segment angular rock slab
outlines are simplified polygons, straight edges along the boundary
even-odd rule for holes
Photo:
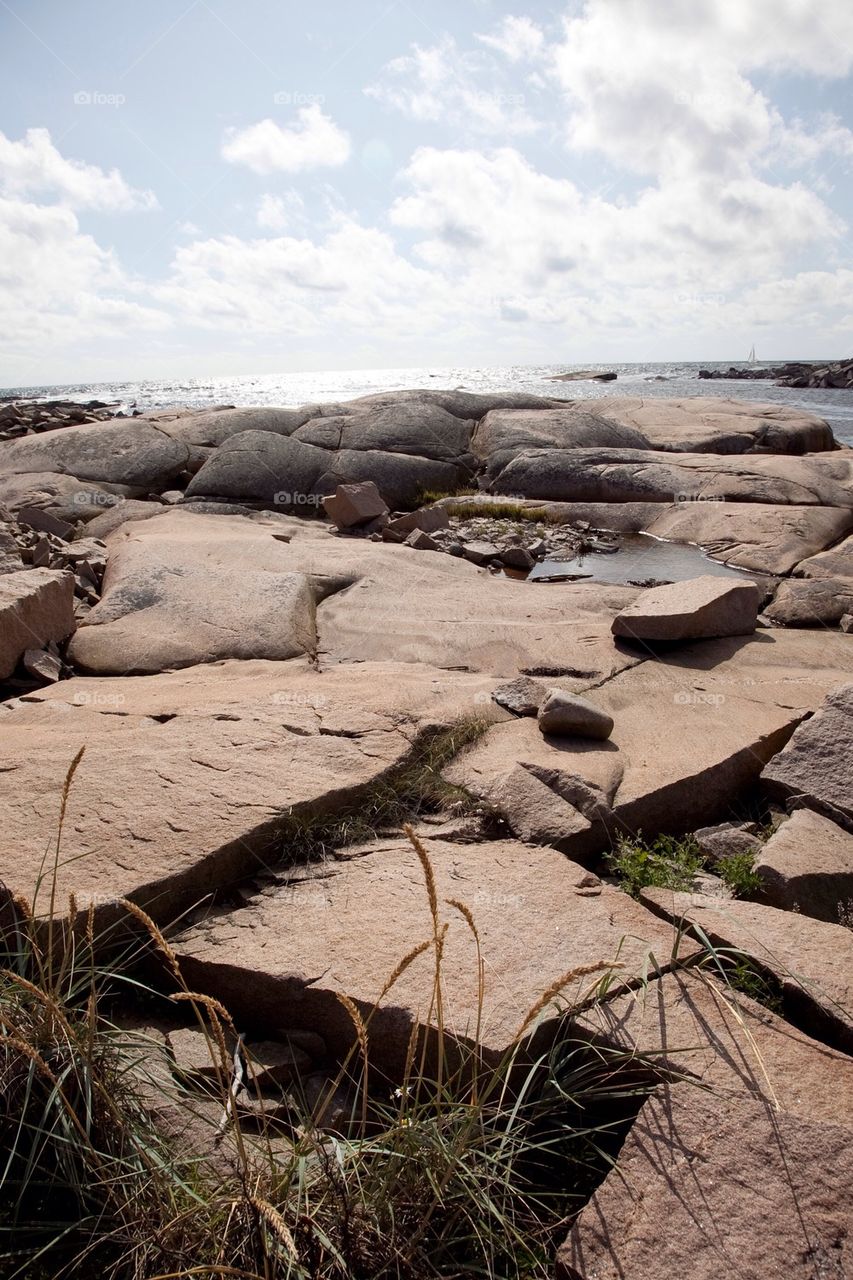
[[[853,1128],[853,1058],[814,1040],[753,1000],[719,983],[706,970],[690,968],[667,974],[630,993],[601,1001],[572,1021],[573,1035],[616,1057],[627,1054],[646,1061],[651,1076],[659,1072],[677,1080],[693,1080],[723,1099],[746,1095],[764,1099],[769,1107],[823,1123],[840,1123]]]
[[[838,626],[842,618],[853,609],[853,578],[832,578],[822,577],[811,579],[791,579],[781,583],[771,603],[766,606],[764,613],[769,620],[778,625],[794,627],[831,627]]]
[[[100,674],[144,674],[230,658],[283,660],[315,651],[314,595],[306,576],[288,570],[286,545],[276,538],[280,526],[232,516],[212,518],[168,509],[165,514],[141,522],[124,524],[108,538],[109,560],[102,587],[102,598],[85,619],[68,652],[72,662],[84,671]]]
[[[183,974],[192,987],[216,995],[235,1015],[267,1026],[286,1025],[320,1031],[332,1049],[340,1053],[351,1045],[354,1029],[337,996],[346,994],[367,1015],[399,963],[417,945],[433,936],[423,868],[409,842],[390,841],[343,861],[303,868],[238,911],[214,913],[174,939]],[[526,1016],[546,990],[572,970],[599,962],[623,965],[613,973],[617,985],[670,965],[676,933],[619,890],[599,883],[591,894],[588,873],[559,853],[507,841],[468,845],[428,840],[441,921],[448,921],[443,968],[445,1026],[458,1037],[478,1041],[489,1057],[500,1057],[524,1026]],[[429,1023],[434,971],[433,954],[418,955],[384,997],[369,1024],[371,1050],[384,1064],[398,1066],[404,1059],[413,1025]],[[485,991],[478,1033],[478,970],[476,945],[466,921],[447,899],[460,901],[471,910],[478,927],[485,970]],[[564,1005],[586,994],[602,974],[573,977],[562,992]],[[545,1020],[553,1021],[557,1010],[549,1007]]]
[[[641,902],[674,923],[696,926],[715,945],[732,949],[752,959],[780,983],[787,1015],[812,1035],[848,1053],[853,1051],[853,931],[838,924],[830,924],[802,914],[742,900],[723,900],[650,887],[641,891]]]
[[[72,890],[82,911],[93,901],[106,921],[115,918],[117,900],[128,896],[165,921],[218,887],[286,855],[280,833],[291,813],[331,814],[409,757],[414,742],[425,729],[469,718],[488,709],[491,680],[403,664],[380,664],[341,668],[322,676],[302,663],[246,662],[192,668],[166,675],[133,678],[74,678],[0,707],[0,822],[5,838],[0,857],[0,883],[32,899],[46,849],[54,849],[62,784],[76,752],[86,748],[72,786],[62,843],[57,902],[64,913]],[[48,888],[42,887],[39,906],[46,911]]]
[[[755,628],[760,597],[756,584],[707,575],[645,591],[636,601],[614,619],[611,630],[615,636],[632,640],[654,642],[674,642],[751,634]]]
[[[753,868],[761,878],[763,898],[771,905],[784,910],[796,910],[831,923],[841,923],[844,916],[853,916],[853,835],[810,809],[798,809],[775,832],[761,849]]]
[[[769,762],[761,775],[769,794],[798,807],[805,806],[813,809],[853,832],[853,682],[832,691],[816,714],[799,728],[784,751]],[[841,643],[851,643],[844,638]]]
[[[39,649],[49,643],[62,641],[73,632],[76,624],[74,614],[74,577],[71,573],[43,568],[22,570],[0,575],[0,680],[12,674],[21,656],[29,649]]]
[[[772,1111],[762,1101],[720,1101],[688,1083],[660,1089],[645,1103],[612,1171],[587,1205],[557,1257],[557,1280],[719,1280],[723,1277],[763,1280],[783,1276],[788,1280],[843,1280],[853,1265],[850,1240],[853,1235],[853,1155],[849,1129]]]

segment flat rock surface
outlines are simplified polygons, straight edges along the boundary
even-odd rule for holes
[[[786,1013],[817,1037],[849,1052],[853,1049],[853,931],[838,924],[831,924],[800,914],[741,900],[722,901],[693,894],[655,888],[641,890],[641,901],[674,923],[681,920],[699,927],[713,943],[742,952],[776,977],[783,989]]]
[[[336,996],[344,993],[364,1010],[379,998],[388,979],[410,950],[433,935],[423,869],[410,843],[391,840],[345,860],[300,869],[238,911],[201,920],[174,941],[186,979],[225,1000],[231,1009],[310,1028],[321,1025],[328,1043],[339,1050],[352,1041],[352,1027]],[[433,839],[427,842],[442,921],[449,921],[443,964],[445,1025],[457,1035],[473,1038],[477,1025],[477,952],[470,928],[448,899],[462,901],[473,914],[480,936],[485,972],[485,989],[479,1039],[486,1053],[500,1054],[514,1039],[537,1000],[564,975],[584,965],[619,962],[618,981],[634,980],[648,969],[651,953],[664,970],[671,958],[675,933],[619,890],[603,885],[593,897],[584,890],[589,878],[582,868],[557,852],[505,841],[464,846]],[[404,1056],[413,1021],[429,1021],[435,959],[426,952],[413,961],[383,999],[369,1027],[371,1043],[385,1062]],[[602,975],[598,973],[574,978],[561,991],[564,1003],[580,998]]]
[[[853,684],[845,684],[833,690],[813,717],[801,726],[784,751],[768,763],[762,775],[767,790],[775,797],[812,808],[853,831]],[[851,644],[847,637],[840,637],[843,643]]]
[[[745,502],[688,502],[652,509],[652,517],[640,527],[654,536],[676,541],[697,543],[716,559],[732,566],[772,574],[790,573],[800,562],[833,543],[853,526],[853,511],[845,507],[761,504]]]
[[[844,615],[853,612],[853,578],[820,577],[786,580],[780,584],[772,600],[764,609],[764,616],[777,625],[812,628],[837,626]]]
[[[840,1280],[850,1272],[853,1225],[853,1156],[847,1128],[771,1112],[763,1102],[744,1099],[720,1101],[687,1083],[660,1089],[645,1103],[613,1170],[585,1208],[558,1256],[557,1280],[720,1280],[721,1276],[761,1280],[784,1276],[788,1280]]]
[[[763,896],[769,904],[785,910],[796,910],[834,924],[849,916],[853,920],[853,835],[819,814],[805,808],[795,810],[791,817],[779,827],[762,847],[754,867],[763,882]]]
[[[279,833],[290,813],[309,809],[326,814],[406,758],[423,727],[446,724],[488,709],[491,681],[401,663],[341,667],[323,676],[300,662],[242,661],[193,668],[167,675],[133,678],[74,678],[0,707],[0,818],[7,852],[0,857],[0,879],[8,889],[31,898],[46,850],[54,847],[63,779],[78,749],[86,748],[71,791],[62,845],[57,899],[63,912],[72,890],[82,911],[90,901],[105,909],[125,895],[147,906],[160,919],[168,919],[215,888],[287,854]]]
[[[573,1032],[613,1053],[629,1053],[647,1060],[650,1069],[672,1074],[673,1079],[693,1079],[722,1099],[750,1095],[762,1097],[770,1107],[816,1121],[853,1126],[853,1058],[814,1040],[750,998],[718,983],[708,970],[686,969],[669,973],[632,992],[597,1003],[589,1011],[572,1020]]]

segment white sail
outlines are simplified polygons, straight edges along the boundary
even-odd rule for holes
[[[748,358],[748,363],[752,364],[756,363],[756,357],[755,346],[753,345],[750,350]]]

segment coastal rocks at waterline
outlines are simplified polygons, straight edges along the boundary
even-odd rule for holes
[[[810,809],[796,809],[791,817],[779,827],[761,849],[753,868],[762,881],[762,898],[771,905],[784,910],[797,911],[833,923],[853,923],[853,835]]]
[[[72,574],[45,568],[37,568],[0,575],[0,680],[12,674],[19,660],[27,651],[42,648],[51,642],[64,641],[75,630],[74,603],[74,578]]]
[[[736,582],[709,575],[644,591],[637,600],[613,620],[612,629],[614,636],[628,640],[653,643],[685,641],[751,634],[755,629],[760,599],[758,588],[751,582]]]
[[[775,1112],[764,1100],[722,1099],[701,1092],[689,1083],[660,1087],[643,1106],[613,1170],[582,1212],[557,1258],[557,1280],[716,1280],[725,1275],[761,1278],[784,1276],[790,1280],[840,1279],[849,1273],[853,1212],[849,1189],[853,1180],[853,1157],[849,1129],[839,1123],[816,1123],[809,1118]]]
[[[715,369],[701,369],[696,376],[700,379],[753,380],[774,380],[778,386],[797,388],[813,387],[824,389],[848,389],[853,387],[853,359],[827,363],[801,362],[789,362],[779,366],[763,368],[732,366],[725,370]]]
[[[768,764],[761,776],[770,797],[797,807],[808,807],[853,832],[853,684],[847,684],[833,690],[813,717],[800,726],[785,750]]]
[[[10,399],[0,395],[0,441],[8,440],[69,426],[104,421],[117,416],[125,416],[116,412],[118,405],[94,400],[89,401]]]
[[[598,740],[607,740],[613,731],[614,723],[612,716],[585,698],[561,689],[551,689],[538,709],[538,727],[543,734],[561,736],[567,735]]]

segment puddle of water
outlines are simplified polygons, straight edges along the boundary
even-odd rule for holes
[[[644,582],[651,580],[675,582],[705,575],[739,578],[758,577],[743,570],[731,568],[707,556],[700,547],[661,540],[645,534],[627,534],[622,537],[618,551],[609,553],[591,551],[570,560],[543,560],[530,572],[528,580],[553,581],[565,576],[580,577],[610,583]]]

